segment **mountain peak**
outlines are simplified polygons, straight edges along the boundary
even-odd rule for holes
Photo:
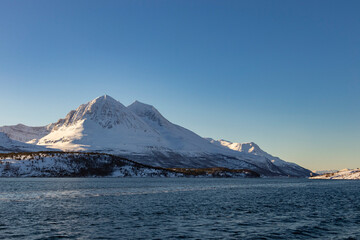
[[[127,107],[127,108],[135,114],[140,117],[148,123],[155,123],[161,126],[162,126],[169,123],[169,121],[161,115],[161,114],[156,108],[151,105],[140,102],[136,100],[136,101]]]
[[[122,104],[107,94],[102,96],[98,97],[85,104],[80,105],[77,109],[69,112],[65,119],[60,119],[56,125],[55,129],[56,129],[62,126],[68,126],[76,123],[82,120],[92,120],[100,125],[105,128],[110,128],[123,122],[131,122],[135,118],[134,114],[130,111]]]
[[[139,108],[152,109],[157,111],[152,105],[146,104],[141,102],[137,100],[135,100],[132,104],[127,107],[130,108],[136,108],[134,107]]]
[[[138,112],[138,113],[142,112],[147,111],[155,112],[161,115],[157,109],[153,106],[149,104],[143,103],[137,100],[136,101],[129,105],[128,108],[129,109],[134,112]]]
[[[101,96],[100,96],[94,99],[102,99],[107,100],[105,99],[114,100],[116,101],[114,98],[109,95],[105,94]]]
[[[110,96],[105,94],[105,95],[100,96],[96,98],[89,102],[90,103],[94,104],[95,103],[104,103],[106,102],[115,104],[119,104],[121,102],[119,102],[115,99]]]

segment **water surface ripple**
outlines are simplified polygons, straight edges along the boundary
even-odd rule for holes
[[[360,239],[360,181],[340,181],[293,179],[220,179],[146,178],[3,178],[0,181],[0,239],[176,239],[180,238],[195,239]]]

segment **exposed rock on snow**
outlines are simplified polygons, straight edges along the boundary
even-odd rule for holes
[[[358,168],[356,169],[344,169],[334,173],[327,173],[322,175],[311,177],[311,179],[348,179],[359,180],[360,178],[360,169]]]

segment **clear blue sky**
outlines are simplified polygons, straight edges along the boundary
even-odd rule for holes
[[[0,126],[21,123],[29,125],[44,125],[56,121],[81,104],[106,93],[127,105],[137,100],[153,105],[169,120],[192,130],[202,136],[227,139],[235,142],[253,141],[272,154],[312,169],[360,168],[360,1],[318,1],[314,0],[302,1],[274,0],[252,1],[104,1],[42,0],[30,1],[2,0],[0,4],[0,103],[1,109]]]

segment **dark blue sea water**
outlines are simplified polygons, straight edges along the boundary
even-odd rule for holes
[[[0,182],[0,239],[146,239],[314,239],[360,239],[360,181],[341,181],[294,179],[236,179],[136,178],[122,178],[118,179],[104,178],[14,178],[10,179],[2,178]]]

